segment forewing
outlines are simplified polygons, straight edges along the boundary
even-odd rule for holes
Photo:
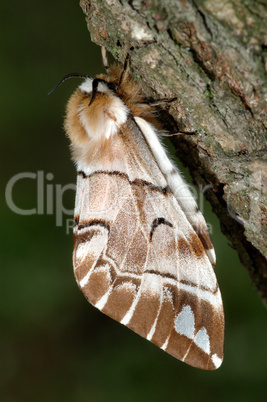
[[[78,174],[74,234],[75,238],[74,253],[74,266],[76,279],[87,299],[104,313],[124,324],[142,336],[148,339],[175,357],[193,366],[205,369],[214,369],[220,366],[223,356],[224,320],[221,297],[216,278],[212,266],[201,242],[169,188],[149,149],[133,124],[128,122],[120,134],[113,139],[109,149],[109,154],[115,154],[112,158],[104,158],[105,152],[100,149],[98,158]],[[124,157],[116,158],[118,148]]]

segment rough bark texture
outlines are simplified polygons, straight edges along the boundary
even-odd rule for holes
[[[267,304],[266,191],[267,172],[266,161],[266,111],[267,34],[266,30],[267,12],[264,0],[168,0],[164,1],[142,0],[81,0],[81,5],[86,17],[92,40],[99,45],[104,45],[116,59],[123,62],[127,51],[130,51],[132,73],[142,85],[148,95],[156,99],[177,96],[178,100],[172,103],[169,111],[179,131],[197,132],[194,136],[182,135],[171,137],[179,157],[189,167],[196,182],[204,188],[206,198],[211,202],[213,209],[220,219],[222,230],[232,242],[265,304]]]

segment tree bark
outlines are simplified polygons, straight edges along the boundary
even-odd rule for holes
[[[141,83],[147,94],[155,99],[178,97],[177,101],[171,104],[169,110],[178,131],[195,132],[196,135],[179,135],[171,137],[178,156],[189,168],[194,179],[205,191],[205,195],[220,220],[222,231],[232,243],[264,302],[267,306],[267,255],[266,238],[267,228],[266,187],[267,177],[266,154],[266,113],[267,33],[266,29],[267,11],[264,0],[130,0],[80,0],[81,6],[85,14],[92,41],[105,47],[122,63],[128,50],[131,55],[131,68],[133,76]]]

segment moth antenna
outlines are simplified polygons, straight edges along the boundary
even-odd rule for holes
[[[108,71],[109,67],[110,67],[109,65],[106,49],[103,45],[101,48],[102,61],[104,66],[107,71]]]
[[[70,73],[66,75],[53,87],[53,89],[48,92],[48,95],[52,94],[61,84],[70,78],[89,78],[89,76],[77,73]]]
[[[96,95],[99,82],[103,81],[101,80],[96,78],[96,79],[93,80],[92,85],[92,96],[88,106],[90,106],[93,102],[95,98]]]
[[[125,59],[124,65],[120,78],[119,82],[119,86],[121,85],[124,79],[126,79],[129,73],[130,58],[130,54],[128,52]]]

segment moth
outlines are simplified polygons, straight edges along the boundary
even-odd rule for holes
[[[220,367],[223,357],[224,329],[224,316],[221,295],[214,271],[215,255],[206,224],[188,187],[178,170],[170,160],[160,140],[160,126],[156,116],[154,103],[147,102],[140,85],[134,81],[130,74],[128,56],[124,65],[116,64],[109,67],[104,49],[103,61],[108,73],[94,78],[87,77],[73,94],[68,102],[65,123],[65,130],[71,142],[72,153],[78,172],[74,224],[74,245],[73,262],[76,281],[88,301],[104,313],[146,338],[174,357],[195,367],[211,370]]]

